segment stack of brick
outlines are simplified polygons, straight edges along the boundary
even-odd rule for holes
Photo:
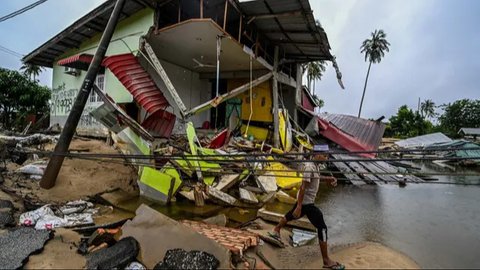
[[[200,222],[188,220],[183,220],[182,223],[197,232],[215,241],[229,249],[233,254],[243,255],[244,251],[251,247],[257,246],[259,241],[258,235],[248,231],[231,228]]]

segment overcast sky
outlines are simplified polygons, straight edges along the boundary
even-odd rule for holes
[[[374,118],[384,115],[388,118],[403,104],[416,108],[418,99],[431,99],[438,104],[446,103],[463,98],[480,99],[480,1],[473,0],[310,0],[315,17],[320,20],[327,33],[334,54],[336,55],[346,89],[342,91],[337,83],[334,71],[330,64],[322,81],[316,83],[316,94],[326,101],[323,111],[334,113],[357,114],[366,73],[368,66],[359,50],[362,41],[370,36],[371,31],[382,28],[387,34],[387,38],[391,44],[391,50],[381,62],[372,66],[362,114],[363,117]],[[39,46],[96,6],[104,0],[50,0],[45,3],[12,19],[0,23],[0,45],[22,54],[26,54]],[[34,2],[34,0],[1,0],[0,17]],[[13,56],[0,50],[0,66],[17,70],[21,65],[18,57]],[[51,73],[48,69],[40,78],[42,83],[51,86]]]

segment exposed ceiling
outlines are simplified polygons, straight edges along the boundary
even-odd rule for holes
[[[217,36],[223,36],[227,34],[216,24],[209,19],[196,20],[187,21],[164,29],[155,34],[152,33],[147,40],[157,54],[157,57],[166,61],[200,73],[210,73],[216,71],[216,42]],[[250,55],[244,50],[244,46],[227,36],[221,40],[220,71],[227,71],[250,70]],[[252,70],[262,69],[266,67],[254,58],[252,64]]]

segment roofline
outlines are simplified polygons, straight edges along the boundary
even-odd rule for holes
[[[76,30],[85,24],[91,19],[106,11],[111,8],[115,5],[115,0],[108,0],[102,4],[91,11],[76,21],[46,42],[35,49],[27,55],[22,58],[22,62],[28,62],[32,60],[36,56],[44,50],[56,43],[60,40],[64,38],[64,36]]]

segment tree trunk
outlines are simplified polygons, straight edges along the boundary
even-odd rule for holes
[[[365,94],[368,81],[369,74],[372,62],[370,61],[366,77],[365,81],[364,88],[362,96],[360,105],[359,109],[358,118],[360,118],[363,104]]]

